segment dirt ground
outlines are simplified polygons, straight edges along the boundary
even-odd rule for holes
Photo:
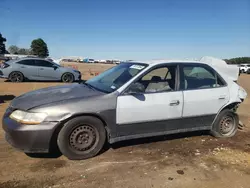
[[[79,188],[117,187],[132,188],[141,187],[146,188],[150,187],[161,188],[178,188],[182,187],[187,188],[250,188],[250,182],[250,102],[248,97],[238,110],[241,120],[245,125],[244,129],[238,132],[233,138],[225,139],[216,139],[205,133],[193,133],[136,140],[113,145],[100,155],[91,159],[80,161],[71,161],[62,156],[43,156],[32,158],[14,149],[7,144],[4,139],[4,132],[0,128],[0,188],[10,188],[14,187],[23,188],[39,188],[43,187],[58,188],[64,187]],[[42,82],[10,83],[0,79],[0,93],[2,100],[0,106],[0,116],[2,116],[10,101],[16,96],[28,91],[48,86],[62,84],[54,82]],[[87,79],[94,75],[112,66],[110,65],[82,65],[77,64],[79,70],[83,72],[83,79]],[[247,91],[250,95],[250,84],[249,86],[250,75],[240,75],[239,82]]]

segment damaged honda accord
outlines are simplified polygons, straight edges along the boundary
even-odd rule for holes
[[[3,128],[5,132],[6,138],[10,145],[27,153],[41,153],[52,152],[52,145],[56,145],[64,156],[73,160],[85,159],[96,156],[103,147],[106,142],[111,144],[119,141],[185,132],[207,130],[215,137],[231,137],[237,132],[239,121],[236,111],[238,106],[243,102],[247,95],[244,89],[237,84],[239,72],[238,67],[229,66],[222,60],[205,57],[197,61],[186,61],[170,60],[143,62],[124,62],[107,70],[86,82],[60,86],[55,86],[32,91],[15,98],[7,109],[3,117]]]

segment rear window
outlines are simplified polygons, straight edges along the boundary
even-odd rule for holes
[[[24,65],[35,66],[35,60],[22,60],[16,63],[19,64]]]
[[[9,64],[9,65],[13,63],[14,62],[16,61],[14,60],[7,60],[9,61],[5,61],[4,63]]]

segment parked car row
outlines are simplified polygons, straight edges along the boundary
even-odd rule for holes
[[[79,63],[96,63],[111,64],[118,64],[121,62],[118,60],[98,60],[86,58],[86,59],[81,60],[83,61],[79,61]]]
[[[11,60],[5,62],[0,65],[0,77],[5,78],[6,78],[12,82],[22,82],[25,80],[52,81],[56,81],[69,82],[80,81],[81,79],[81,72],[75,69],[67,67],[64,67],[58,64],[48,60],[40,58],[21,58],[23,59]]]
[[[240,67],[240,71],[241,73],[245,73],[250,74],[250,64],[241,64]]]

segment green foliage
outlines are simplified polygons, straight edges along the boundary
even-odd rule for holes
[[[224,60],[229,64],[250,64],[250,57],[236,57],[238,58],[226,59]]]
[[[36,56],[44,58],[49,56],[49,53],[47,45],[43,40],[44,39],[39,38],[34,40],[33,40],[31,44],[31,55],[38,55]]]
[[[30,50],[25,48],[20,48],[15,45],[11,45],[8,49],[8,51],[12,54],[25,55],[29,55],[30,54]]]
[[[21,48],[18,50],[18,54],[23,55],[30,55],[30,50],[29,49]]]
[[[19,48],[17,46],[13,45],[11,45],[8,49],[9,53],[14,54],[18,54],[18,52]]]
[[[0,55],[3,54],[7,53],[6,52],[5,44],[6,40],[7,39],[3,37],[1,33],[0,34]]]

